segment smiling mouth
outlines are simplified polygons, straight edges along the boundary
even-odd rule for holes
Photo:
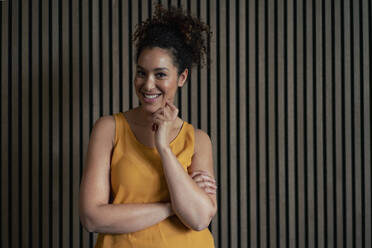
[[[142,93],[145,98],[148,99],[153,99],[157,98],[162,94],[148,94]]]

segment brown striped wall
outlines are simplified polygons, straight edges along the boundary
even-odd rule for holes
[[[209,24],[214,34],[209,48],[212,60],[211,68],[195,68],[190,81],[178,93],[176,101],[183,119],[204,130],[212,137],[215,173],[218,184],[218,212],[210,227],[218,247],[371,247],[372,226],[371,203],[372,194],[371,141],[372,4],[370,0],[212,0],[198,1],[183,0],[179,1],[162,1],[166,5],[170,3],[183,7]],[[97,236],[82,229],[78,215],[78,190],[90,132],[93,124],[99,117],[135,107],[138,103],[132,83],[134,75],[134,49],[130,39],[136,24],[150,16],[154,5],[152,1],[46,0],[0,0],[0,121],[1,168],[0,173],[0,247],[92,247]]]

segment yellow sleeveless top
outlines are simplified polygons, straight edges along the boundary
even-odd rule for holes
[[[170,201],[170,197],[163,171],[161,159],[156,148],[152,148],[144,145],[137,140],[122,112],[113,115],[115,119],[116,125],[115,144],[113,150],[111,162],[111,194],[112,204],[137,203],[146,203],[165,202]],[[176,215],[174,215],[154,225],[136,232],[125,234],[98,234],[98,236],[95,248],[121,247],[125,248],[129,247],[140,248],[175,248],[193,248],[200,247],[205,248],[214,247],[214,240],[208,228],[198,232],[188,228],[180,221]],[[184,121],[183,125],[177,136],[170,144],[171,149],[186,172],[191,163],[192,156],[194,152],[194,129],[192,125]]]

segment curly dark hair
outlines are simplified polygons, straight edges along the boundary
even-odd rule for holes
[[[137,25],[134,33],[133,40],[136,44],[136,55],[135,59],[137,64],[140,53],[144,49],[157,47],[169,50],[173,58],[173,62],[177,68],[178,77],[187,67],[190,75],[193,64],[194,65],[205,65],[209,66],[210,62],[210,57],[207,48],[209,42],[212,34],[208,25],[202,22],[197,18],[185,13],[182,9],[172,6],[168,9],[165,9],[161,4],[157,4],[155,8],[154,16]]]

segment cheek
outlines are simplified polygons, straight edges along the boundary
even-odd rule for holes
[[[165,95],[170,95],[174,94],[174,93],[177,89],[177,82],[175,81],[169,81],[165,82],[162,86],[164,87],[160,88],[167,94]]]

